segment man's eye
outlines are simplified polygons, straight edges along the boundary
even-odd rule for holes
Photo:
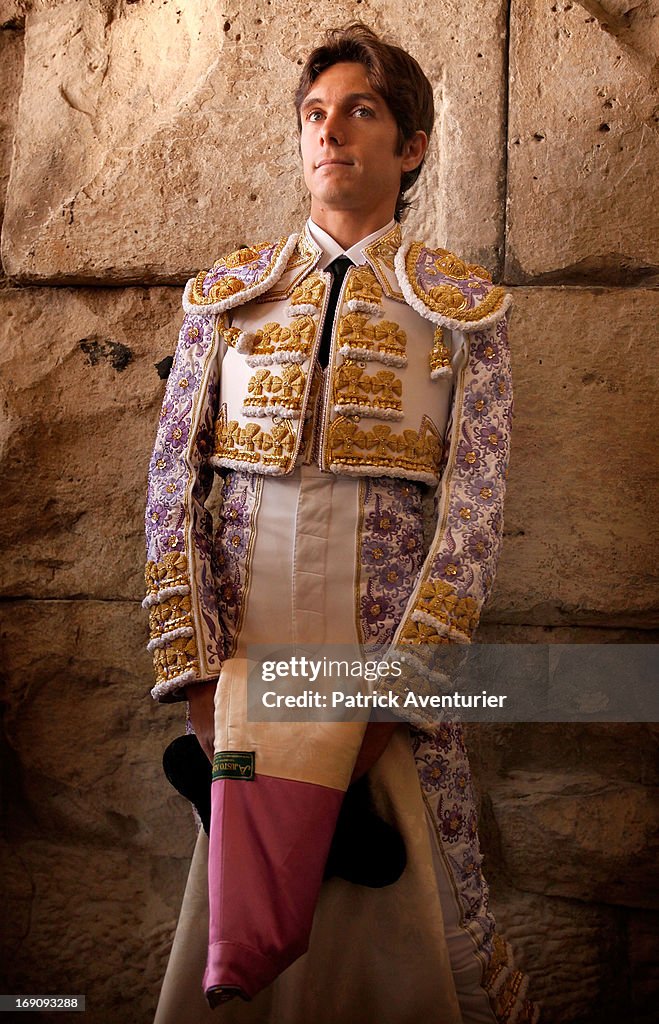
[[[320,119],[322,115],[320,111],[316,110],[314,111],[310,111],[307,115],[307,120],[312,122],[316,121]]]
[[[373,112],[367,107],[360,106],[360,107],[355,108],[354,114],[361,117],[369,117],[373,116]]]

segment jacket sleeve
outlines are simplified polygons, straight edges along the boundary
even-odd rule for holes
[[[219,624],[212,556],[212,516],[204,505],[212,486],[213,472],[208,462],[212,447],[212,434],[217,411],[220,355],[220,344],[215,317],[188,312],[184,319],[163,402],[154,450],[150,461],[146,517],[147,562],[145,571],[146,597],[142,605],[149,610],[150,639],[147,647],[153,656],[156,681],[151,693],[156,700],[167,702],[183,699],[182,688],[192,683],[217,679],[223,659],[223,642]]]
[[[447,662],[447,644],[469,644],[478,624],[481,612],[492,588],[503,535],[503,511],[512,424],[512,388],[507,319],[505,312],[497,322],[469,332],[454,330],[454,383],[452,407],[447,433],[444,466],[439,488],[436,526],[431,545],[392,644],[393,651],[426,679],[434,675],[446,683],[446,676],[434,670]],[[409,685],[400,690],[409,692]]]

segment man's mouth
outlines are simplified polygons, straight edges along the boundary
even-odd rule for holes
[[[352,166],[352,161],[335,158],[327,158],[320,161],[316,164],[316,170],[324,166],[330,166],[334,165],[345,166]]]

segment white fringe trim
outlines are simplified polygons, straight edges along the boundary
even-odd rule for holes
[[[397,655],[404,663],[409,665],[412,669],[424,678],[439,685],[443,689],[447,692],[451,690],[455,689],[455,682],[446,674],[429,669],[421,659],[414,656],[412,652],[406,649],[402,650],[400,646],[396,648]]]
[[[179,689],[187,683],[196,679],[196,673],[190,669],[185,672],[177,676],[170,680],[156,684],[151,691],[152,697],[157,700]]]
[[[346,358],[357,361],[358,360],[379,362],[387,366],[400,367],[404,367],[408,365],[408,360],[407,356],[399,356],[394,354],[382,353],[368,349],[358,348],[354,348],[348,345],[342,345],[339,349],[339,353]]]
[[[293,317],[306,315],[316,317],[319,315],[319,309],[314,304],[308,303],[301,303],[297,304],[290,304],[285,307],[284,311],[289,317]]]
[[[398,421],[404,419],[404,412],[396,409],[354,404],[336,404],[333,408],[334,412],[345,415],[355,415],[364,416],[377,419]]]
[[[180,585],[178,586],[164,588],[156,593],[151,593],[146,596],[142,602],[142,607],[147,609],[156,604],[164,603],[169,598],[173,596],[184,596],[190,593],[190,585]]]
[[[285,475],[288,471],[282,467],[269,465],[259,462],[254,463],[246,460],[237,459],[221,456],[214,456],[209,459],[209,463],[215,467],[235,469],[265,475]]]
[[[384,316],[384,311],[381,305],[369,302],[365,300],[357,299],[351,299],[346,304],[347,309],[351,312],[364,312],[375,318],[380,318]]]
[[[194,632],[191,626],[177,628],[164,633],[160,637],[155,637],[148,642],[147,647],[147,651],[151,652],[155,649],[167,646],[168,643],[181,637],[192,636]]]
[[[472,321],[461,321],[433,311],[417,296],[407,275],[405,260],[412,243],[411,241],[403,244],[395,255],[394,264],[397,278],[407,303],[423,317],[439,325],[467,333],[479,330],[496,323],[502,319],[513,300],[512,293],[505,293],[501,307],[493,313],[478,320]]]
[[[261,417],[272,417],[277,415],[285,419],[300,419],[300,410],[294,410],[289,407],[278,405],[269,405],[265,407],[249,406],[243,406],[241,411],[244,416]]]
[[[442,367],[432,370],[430,374],[431,379],[452,378],[453,374],[452,366],[445,366],[447,367]]]
[[[384,476],[394,478],[407,479],[436,486],[438,482],[438,475],[419,471],[406,470],[402,468],[370,465],[357,465],[337,463],[330,463],[329,470],[338,475],[366,476],[375,477]]]
[[[290,351],[292,352],[275,352],[268,354],[247,355],[246,362],[248,366],[253,367],[272,365],[295,364],[300,364],[309,358],[309,355],[302,352]]]
[[[279,256],[263,280],[224,299],[208,305],[200,305],[191,301],[191,294],[196,278],[192,278],[186,283],[182,303],[185,313],[193,313],[203,316],[209,316],[221,313],[228,309],[243,305],[267,291],[277,282],[282,275],[295,248],[299,235],[295,234],[290,235]]]

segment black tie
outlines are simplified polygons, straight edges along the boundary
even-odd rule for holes
[[[343,255],[336,258],[327,268],[332,274],[333,278],[318,356],[319,364],[324,368],[328,365],[329,357],[333,322],[340,290],[347,271],[354,264],[347,256]]]

